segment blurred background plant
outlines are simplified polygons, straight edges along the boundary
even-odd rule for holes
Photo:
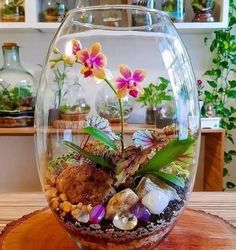
[[[167,121],[167,126],[172,121],[171,114],[171,105],[166,104],[172,100],[172,97],[169,88],[169,80],[168,80],[163,77],[159,77],[159,82],[154,84],[155,83],[151,83],[146,87],[144,87],[143,91],[144,91],[137,101],[141,103],[147,108],[146,111],[146,123],[151,124],[159,124],[159,125],[163,124],[163,121],[161,123],[156,120],[165,120]]]
[[[229,17],[229,23],[228,28],[215,31],[213,39],[209,41],[209,39],[205,37],[205,43],[210,43],[210,51],[213,55],[212,61],[213,65],[211,69],[207,70],[204,75],[206,76],[207,80],[206,90],[204,92],[204,99],[205,105],[210,104],[213,108],[216,116],[221,117],[221,126],[226,132],[225,137],[233,146],[235,143],[232,132],[235,131],[236,125],[236,109],[234,104],[236,99],[236,35],[234,34],[236,26],[236,18],[235,14],[236,10],[236,4],[235,0],[230,0]],[[236,150],[231,148],[224,151],[224,160],[226,164],[231,163],[234,156],[236,156]],[[236,187],[236,183],[232,181],[227,181],[224,189],[232,189]],[[228,168],[225,164],[224,173],[224,177],[230,177],[230,173]]]

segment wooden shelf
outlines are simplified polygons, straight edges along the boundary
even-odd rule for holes
[[[180,33],[209,33],[217,29],[226,28],[228,24],[228,20],[229,0],[216,0],[215,13],[216,18],[216,22],[195,23],[191,22],[193,16],[193,12],[191,6],[191,1],[186,1],[186,22],[180,23],[175,23],[176,28],[178,29]],[[7,32],[20,29],[20,30],[48,32],[56,32],[60,25],[60,23],[50,23],[40,22],[39,17],[42,1],[40,0],[25,0],[25,23],[6,23],[0,22],[0,32]]]
[[[20,135],[24,136],[29,135],[34,135],[36,131],[37,130],[33,127],[23,127],[21,128],[0,128],[0,136],[11,136]],[[205,135],[206,134],[223,134],[223,136],[225,132],[224,129],[218,128],[220,129],[203,129],[201,130],[201,134]],[[126,134],[130,134],[132,133],[139,128],[140,129],[144,128],[143,125],[136,124],[132,124],[132,125],[125,126],[125,128],[124,129]],[[120,129],[119,125],[113,125],[112,128],[115,131],[119,131]],[[145,125],[145,128],[153,128],[153,126],[149,125]],[[59,129],[52,129],[56,131]],[[76,133],[76,130],[72,131],[74,132],[75,131]]]

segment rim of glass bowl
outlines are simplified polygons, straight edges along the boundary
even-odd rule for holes
[[[153,9],[137,5],[121,4],[108,4],[104,5],[97,5],[84,7],[76,8],[71,10],[67,13],[67,17],[69,17],[76,13],[80,13],[82,14],[86,12],[92,11],[113,10],[124,10],[139,11],[144,13],[145,14],[155,14],[168,19],[170,23],[172,23],[171,19],[167,13],[160,10]],[[133,31],[142,30],[142,31],[148,28],[153,28],[159,24],[158,22],[151,24],[136,26],[132,26],[118,27],[114,26],[102,25],[92,24],[88,22],[81,22],[77,20],[68,20],[74,24],[76,24],[90,28],[98,29],[103,30],[107,30],[120,31],[118,30],[125,31]],[[69,18],[66,18],[65,20],[65,21]]]

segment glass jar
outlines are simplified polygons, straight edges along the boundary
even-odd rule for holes
[[[47,0],[43,2],[43,14],[42,12],[43,17],[43,21],[48,22],[60,22],[64,19],[65,15],[68,10],[67,1],[57,0],[53,0],[47,1]]]
[[[5,22],[24,22],[25,20],[25,19],[24,0],[5,0],[3,1],[2,14],[2,21]]]
[[[196,83],[190,61],[185,48],[175,28],[167,15],[162,12],[134,5],[101,5],[91,7],[81,8],[71,11],[55,36],[47,56],[37,97],[36,125],[37,129],[37,160],[43,188],[45,192],[51,209],[78,248],[99,250],[124,249],[130,250],[139,249],[154,249],[173,227],[185,208],[192,190],[198,161],[199,143],[199,109]],[[80,84],[86,87],[89,100],[95,102],[95,98],[104,85],[114,93],[119,111],[120,124],[115,126],[109,124],[108,120],[95,114],[92,104],[91,113],[84,123],[75,129],[70,127],[71,122],[67,121],[64,128],[52,128],[48,123],[49,112],[58,96],[58,88],[52,87],[55,76],[55,71],[59,66],[66,69],[64,77],[68,71],[74,70],[79,78]],[[143,87],[155,81],[163,73],[169,83],[171,99],[173,104],[169,116],[173,117],[171,124],[148,125],[142,121],[137,124],[123,124],[125,119],[123,100],[128,97],[133,98],[136,102],[143,92]],[[103,18],[113,10],[124,18],[115,25],[108,24]],[[131,22],[136,15],[140,16],[138,24]],[[168,102],[163,102],[161,111],[165,112]],[[79,95],[78,91],[72,91],[74,99]],[[69,83],[64,82],[65,88]]]
[[[86,99],[85,91],[76,78],[75,81],[68,89],[68,93],[67,91],[66,96],[61,106],[60,107],[60,115],[62,120],[66,120],[73,121],[81,122],[83,124],[86,118],[89,113],[91,108]],[[77,92],[77,95],[73,94]]]
[[[215,5],[215,1],[213,0],[207,0],[209,1],[203,0],[193,0],[192,3],[192,7],[195,15],[193,19],[193,22],[214,22],[215,20],[213,14],[214,7]]]
[[[116,95],[114,93],[108,86],[104,86],[98,93],[95,102],[96,112],[97,110],[98,115],[104,118],[109,120],[110,123],[119,123],[120,121],[120,116],[119,105],[117,101]],[[130,97],[126,96],[126,97],[122,99],[123,110],[124,116],[124,120],[127,120],[132,112],[134,108],[134,102]]]
[[[185,17],[185,0],[163,0],[162,3],[162,10],[168,14],[172,20],[172,21],[177,22],[183,22]]]
[[[16,43],[4,43],[2,47],[3,51],[4,60],[4,64],[0,71],[0,127],[13,127],[32,126],[33,124],[35,96],[34,83],[34,79],[32,75],[21,66],[19,55],[19,48]]]

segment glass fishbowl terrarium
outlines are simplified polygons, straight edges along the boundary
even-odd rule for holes
[[[76,121],[80,121],[83,123],[89,113],[91,108],[89,104],[87,103],[87,99],[85,95],[84,94],[84,90],[81,85],[77,82],[75,77],[75,82],[68,90],[66,94],[66,97],[63,104],[60,107],[60,115],[62,120]],[[74,94],[77,93],[76,95]]]
[[[70,11],[51,44],[42,76],[36,104],[37,148],[37,159],[41,182],[51,209],[78,248],[100,250],[123,249],[131,250],[138,249],[154,249],[173,227],[185,208],[192,190],[198,161],[199,141],[199,111],[197,91],[191,64],[184,46],[168,15],[162,12],[138,6],[120,5],[86,7]],[[144,119],[135,124],[124,125],[124,99],[130,97],[134,102],[139,100],[148,84],[155,83],[160,75],[164,76],[169,85],[172,109],[169,115],[172,122],[167,125],[146,124]],[[85,121],[77,126],[71,126],[72,122],[63,120],[63,126],[55,128],[48,123],[50,111],[55,108],[55,102],[62,104],[62,97],[67,94],[69,84],[68,77],[73,71],[91,103],[91,110]],[[96,114],[95,99],[104,86],[110,89],[116,100],[121,124],[113,126],[107,119]],[[103,20],[110,12],[119,14],[121,20]],[[162,109],[166,111],[170,104],[166,101],[162,103]],[[76,90],[71,92],[75,99],[81,94]],[[139,22],[135,22],[137,15]]]
[[[98,115],[106,119],[111,123],[120,123],[120,109],[119,104],[117,101],[117,97],[110,87],[105,86],[105,87],[101,89],[98,93],[96,98],[95,103],[96,110]],[[123,108],[124,120],[127,120],[132,112],[134,108],[134,101],[129,97],[127,96],[121,99]]]
[[[19,48],[16,43],[4,43],[2,47],[3,51],[4,60],[4,64],[0,71],[0,127],[17,127],[32,126],[34,122],[34,114],[35,96],[34,79],[32,75],[21,66],[19,55]]]

